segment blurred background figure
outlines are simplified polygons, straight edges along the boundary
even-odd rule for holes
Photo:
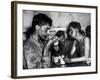
[[[90,49],[89,52],[90,50],[89,54],[89,58],[91,58],[91,53],[90,55],[91,51],[91,25],[88,25],[85,30],[86,35],[89,39],[90,45]]]
[[[91,36],[91,27],[92,26],[88,25],[85,30],[87,38],[88,36],[90,40]]]
[[[65,38],[65,34],[64,31],[60,30],[56,32],[58,33],[55,34],[55,37],[57,37],[57,40],[52,44],[51,48],[50,52],[51,50],[52,62],[56,65],[65,64],[65,63],[63,59],[64,59],[64,54],[62,52],[64,45]]]
[[[72,57],[76,57],[77,53],[76,55],[76,52],[74,52],[75,54],[73,56],[70,54],[74,43],[75,39],[71,37],[69,33],[70,33],[70,29],[68,27],[66,30],[66,33],[65,33],[67,36],[65,40],[65,45],[64,43],[63,51],[62,51],[64,55],[64,59],[66,63],[69,63],[70,61],[71,56]],[[67,64],[67,66],[68,66],[68,65]],[[70,65],[69,64],[69,66],[70,66]]]

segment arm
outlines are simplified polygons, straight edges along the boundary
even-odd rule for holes
[[[44,50],[42,60],[43,65],[41,66],[44,68],[49,68],[50,66],[50,62],[51,56],[49,50],[51,46],[51,43],[53,42],[50,41],[45,45]]]
[[[57,37],[53,37],[55,38],[49,40],[45,46],[44,49],[43,56],[48,56],[49,55],[49,51],[53,43],[53,42],[57,40]]]
[[[70,54],[71,54],[72,57],[75,52],[76,50],[75,44],[76,46],[76,39],[73,44],[72,49]]]
[[[43,67],[45,68],[50,67],[51,55],[50,49],[53,43],[57,38],[56,37],[52,39],[48,41],[49,42],[45,45],[43,55],[42,59],[44,63]]]
[[[88,59],[89,53],[90,45],[89,47],[90,43],[89,45],[89,39],[87,38],[85,38],[84,43],[84,56],[82,57],[77,58],[73,58],[72,57],[71,62],[75,62],[86,61],[86,62],[91,60],[90,59],[89,57]]]

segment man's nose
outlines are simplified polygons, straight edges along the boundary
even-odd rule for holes
[[[69,35],[72,35],[72,31],[70,31]]]
[[[50,33],[50,30],[47,30],[47,35],[51,34]]]

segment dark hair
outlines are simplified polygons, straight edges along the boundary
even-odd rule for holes
[[[64,31],[60,30],[56,32],[58,33],[54,34],[58,37],[62,37],[61,36],[65,37],[65,35]]]
[[[79,22],[73,21],[69,23],[68,29],[70,29],[70,27],[72,27],[76,29],[77,28],[81,34],[84,34],[84,32],[85,31],[81,30],[81,24]]]
[[[70,28],[69,27],[66,29],[67,39],[71,39],[72,41],[72,38],[69,33],[70,32]]]
[[[36,31],[36,27],[35,29],[36,25],[42,26],[48,24],[50,27],[52,25],[52,21],[51,18],[50,18],[46,15],[42,13],[40,13],[34,16],[33,17],[32,25],[29,29],[28,27],[27,34],[27,38],[31,37],[29,36],[31,35]]]
[[[92,26],[88,25],[85,30],[86,34],[86,36],[90,38],[91,37],[90,33],[91,35],[91,27]]]

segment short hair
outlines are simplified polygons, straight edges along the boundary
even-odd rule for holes
[[[64,31],[60,30],[56,32],[58,33],[54,34],[58,37],[62,37],[61,36],[65,37],[65,35]]]
[[[27,31],[27,38],[29,38],[31,34],[32,36],[33,32],[34,34],[36,30],[36,25],[39,25],[40,27],[47,24],[50,26],[52,25],[52,19],[45,14],[41,13],[38,14],[33,16],[32,25]]]
[[[35,30],[35,26],[38,25],[40,26],[48,24],[50,27],[52,25],[52,21],[51,18],[50,18],[46,15],[42,13],[40,13],[36,15],[33,17],[32,25],[33,29],[33,33]]]

